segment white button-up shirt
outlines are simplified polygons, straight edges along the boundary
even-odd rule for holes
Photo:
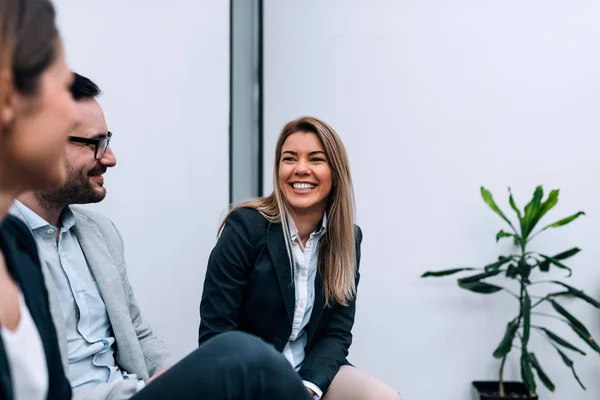
[[[63,211],[61,228],[52,226],[20,202],[16,201],[15,205],[32,231],[37,244],[41,262],[47,265],[56,288],[65,320],[65,326],[67,334],[69,368],[66,372],[72,387],[76,388],[80,386],[114,382],[123,379],[137,379],[136,374],[128,374],[117,366],[115,360],[115,340],[105,304],[97,284],[88,266],[84,253],[74,232],[75,217],[68,207]],[[144,386],[143,381],[138,381],[138,391]],[[61,238],[57,244],[56,237],[58,231]]]
[[[326,230],[327,217],[324,216],[320,230],[311,234],[303,250],[298,235],[298,231],[292,218],[287,219],[291,238],[291,255],[293,259],[295,295],[295,303],[291,335],[283,351],[284,356],[296,370],[300,369],[305,357],[305,349],[307,342],[307,333],[306,328],[311,318],[315,296],[315,278],[318,271],[318,251],[319,241]],[[322,396],[322,390],[312,383],[304,381],[305,386],[317,393],[318,397]]]

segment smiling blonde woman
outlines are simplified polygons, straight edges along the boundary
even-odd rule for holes
[[[304,117],[290,122],[283,128],[276,144],[273,187],[273,193],[266,197],[248,201],[234,207],[221,226],[219,239],[209,259],[201,305],[200,344],[222,332],[238,330],[254,334],[272,345],[285,356],[301,377],[308,391],[313,397],[328,400],[400,399],[399,395],[378,380],[354,368],[346,359],[352,339],[362,232],[354,222],[354,195],[347,153],[337,133],[324,122],[312,117]]]

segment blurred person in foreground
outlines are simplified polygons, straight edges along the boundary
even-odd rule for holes
[[[35,242],[27,227],[20,221],[7,213],[15,197],[24,191],[46,189],[63,185],[67,177],[64,150],[68,135],[75,123],[75,104],[69,91],[73,76],[65,61],[62,44],[55,23],[53,4],[46,0],[0,0],[0,400],[63,400],[71,398],[71,389],[61,364],[55,328],[50,315],[48,299]]]

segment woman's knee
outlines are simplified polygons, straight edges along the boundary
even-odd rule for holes
[[[400,394],[378,379],[362,371],[350,366],[342,366],[340,370],[334,379],[324,400],[402,400]]]

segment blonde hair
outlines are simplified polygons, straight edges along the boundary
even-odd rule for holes
[[[230,213],[241,208],[251,208],[256,210],[272,223],[281,223],[288,248],[288,254],[293,261],[289,251],[291,246],[289,228],[287,223],[288,217],[293,217],[293,213],[279,186],[279,166],[283,144],[290,135],[299,132],[308,132],[316,134],[323,145],[332,174],[332,188],[329,196],[327,210],[327,228],[319,243],[319,271],[323,280],[326,303],[328,306],[333,301],[345,306],[356,295],[356,257],[354,217],[355,213],[354,194],[347,153],[342,141],[332,127],[317,118],[307,116],[288,122],[282,130],[276,143],[273,179],[273,192],[268,196],[243,202],[233,207],[218,229],[220,234]]]

